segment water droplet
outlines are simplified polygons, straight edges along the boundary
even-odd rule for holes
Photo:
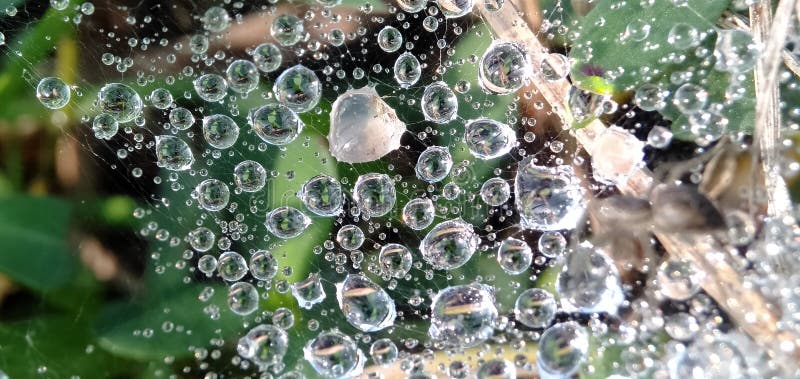
[[[278,47],[271,43],[265,43],[258,46],[254,49],[252,54],[254,62],[257,68],[263,72],[268,73],[272,72],[278,69],[282,62],[282,55]]]
[[[285,46],[292,46],[299,42],[303,37],[305,33],[302,19],[292,14],[282,14],[275,18],[271,26],[271,34],[280,45]]]
[[[137,92],[127,85],[116,83],[111,83],[102,87],[98,94],[98,106],[102,112],[107,113],[114,117],[120,123],[125,123],[130,121],[137,117],[142,113],[143,105],[141,98]]]
[[[243,358],[248,359],[259,365],[266,366],[277,364],[281,362],[288,349],[289,340],[287,333],[283,330],[274,326],[261,324],[255,327],[239,340],[237,346],[237,351]]]
[[[382,247],[379,254],[378,259],[382,272],[386,275],[396,278],[403,278],[411,268],[413,262],[413,258],[410,250],[405,246],[395,243],[391,243]]]
[[[344,195],[341,185],[338,180],[327,175],[321,174],[310,179],[304,184],[301,190],[300,197],[308,210],[317,215],[322,216],[334,216],[341,213],[344,203]]]
[[[493,359],[485,362],[481,365],[476,374],[476,379],[513,379],[517,378],[517,370],[513,363],[509,361],[501,359]]]
[[[339,306],[348,322],[357,329],[366,332],[372,332],[384,329],[393,325],[396,315],[394,300],[380,286],[361,274],[349,274],[343,282],[336,285]]]
[[[421,230],[426,228],[433,222],[435,215],[435,211],[434,206],[431,200],[427,198],[416,198],[409,201],[404,207],[402,211],[402,217],[405,224],[415,230]]]
[[[155,147],[157,159],[157,165],[168,170],[177,171],[187,170],[192,166],[194,159],[192,152],[187,143],[181,139],[177,137],[165,135],[155,137],[156,144]]]
[[[752,34],[746,31],[734,29],[717,31],[717,39],[714,51],[714,55],[716,59],[715,69],[726,72],[735,73],[742,73],[750,71],[756,64],[760,56],[761,50],[754,40]]]
[[[302,65],[296,65],[283,71],[276,80],[273,89],[276,99],[296,112],[301,113],[309,111],[315,107],[319,101],[321,96],[321,85],[319,80],[313,71]]]
[[[500,206],[506,203],[510,197],[510,186],[506,180],[497,177],[488,179],[481,187],[480,192],[481,199],[488,205],[493,206]]]
[[[355,250],[361,247],[365,239],[365,236],[362,230],[358,226],[354,225],[343,225],[339,230],[336,236],[336,240],[342,248],[346,250],[351,251]]]
[[[404,11],[410,13],[416,13],[424,9],[426,5],[427,1],[425,0],[397,0],[397,5]]]
[[[659,291],[665,296],[671,299],[681,301],[689,299],[700,290],[700,286],[705,277],[705,273],[697,269],[690,261],[676,260],[666,260],[658,267],[657,276],[657,282],[659,287]]]
[[[502,269],[507,273],[511,275],[517,275],[523,273],[530,267],[533,257],[533,252],[526,242],[515,238],[509,237],[501,243],[497,253],[497,260]]]
[[[700,38],[697,29],[691,25],[684,23],[675,23],[670,30],[668,36],[668,43],[678,49],[684,50],[696,46],[700,43]]]
[[[438,146],[430,146],[420,154],[415,168],[416,174],[418,178],[429,183],[435,183],[441,181],[449,174],[453,164],[452,158],[447,148]]]
[[[284,330],[288,330],[294,326],[295,319],[294,315],[290,309],[281,307],[281,308],[276,309],[272,317],[272,324]]]
[[[445,82],[437,81],[427,86],[424,91],[420,103],[425,120],[440,124],[444,124],[449,122],[456,118],[458,109],[458,101],[455,94]]]
[[[241,279],[248,273],[248,268],[246,260],[238,253],[232,251],[228,251],[221,254],[218,261],[218,272],[220,277],[225,280],[233,282]]]
[[[117,121],[112,115],[105,113],[99,113],[94,119],[92,125],[92,130],[96,138],[108,140],[112,138],[117,134],[119,126]]]
[[[394,342],[387,338],[383,338],[373,342],[370,348],[370,356],[372,357],[374,364],[381,366],[386,366],[390,365],[396,361],[398,357],[398,349]]]
[[[554,320],[557,310],[557,305],[554,296],[549,292],[545,290],[537,288],[531,288],[522,292],[518,297],[515,303],[514,310],[515,319],[524,325],[531,328],[542,328],[546,327]]]
[[[579,180],[575,177],[571,166],[564,165],[555,167],[549,167],[539,166],[533,163],[533,159],[529,157],[520,162],[515,182],[515,205],[520,215],[521,225],[525,228],[545,231],[575,228],[585,209],[585,202]]]
[[[354,163],[360,163],[374,161],[399,148],[402,136],[406,130],[406,125],[398,118],[396,113],[378,94],[373,87],[364,87],[359,89],[351,89],[339,96],[333,104],[330,116],[330,130],[328,136],[329,148],[332,156],[341,162]]]
[[[185,130],[189,128],[193,125],[195,121],[195,117],[188,109],[181,107],[177,107],[170,111],[169,116],[170,124],[174,127],[180,130]]]
[[[320,333],[317,337],[312,339],[304,346],[303,351],[305,360],[310,364],[319,375],[326,378],[336,378],[355,377],[361,374],[366,359],[361,351],[351,337],[337,330],[333,330]]]
[[[394,207],[396,200],[395,183],[388,175],[376,173],[371,173],[359,176],[354,186],[353,195],[354,200],[362,213],[370,217],[378,217],[383,216],[390,212]]]
[[[403,88],[408,88],[416,83],[420,79],[422,72],[420,63],[416,56],[409,52],[405,52],[398,57],[393,67],[394,77],[397,83]]]
[[[634,103],[643,110],[648,111],[658,111],[664,108],[666,104],[665,99],[670,92],[662,90],[658,85],[648,83],[643,85],[636,90],[634,98]]]
[[[566,255],[562,269],[556,280],[556,286],[563,308],[567,311],[576,311],[586,313],[606,312],[614,313],[623,299],[619,276],[615,266],[606,255],[597,251],[592,247],[580,245]]]
[[[655,125],[648,134],[647,139],[647,143],[651,146],[658,149],[662,149],[668,147],[672,141],[673,135],[672,131],[669,128],[657,125]]]
[[[270,144],[277,145],[285,145],[295,140],[300,134],[304,128],[304,124],[294,111],[288,107],[282,104],[268,104],[252,110],[248,115],[248,121],[254,132],[264,141]]]
[[[451,270],[462,266],[471,258],[477,248],[479,241],[479,237],[475,233],[472,225],[460,219],[453,219],[441,223],[431,229],[422,241],[420,247],[421,254],[424,260],[436,269],[445,270]]]
[[[251,256],[249,266],[251,275],[258,280],[271,280],[276,276],[278,269],[278,262],[270,252],[263,250],[259,250]]]
[[[208,102],[217,102],[222,100],[227,94],[228,85],[222,76],[215,74],[205,74],[196,79],[193,83],[195,91],[200,98]]]
[[[234,145],[238,138],[239,134],[239,128],[233,119],[225,115],[216,114],[214,115],[204,117],[202,122],[203,126],[202,128],[204,137],[210,146],[219,149],[226,149]]]
[[[263,166],[259,163],[251,160],[245,160],[236,165],[234,169],[234,180],[238,188],[246,192],[256,192],[262,189],[265,185],[267,173]]]
[[[488,286],[479,284],[472,284],[449,287],[439,292],[433,297],[431,307],[431,323],[429,333],[432,339],[439,341],[448,346],[467,347],[473,346],[493,336],[493,325],[498,315],[492,288]]]
[[[312,273],[305,280],[292,284],[291,290],[293,295],[298,302],[298,304],[301,308],[310,309],[316,304],[320,303],[327,297],[321,283],[319,273]]]
[[[377,42],[380,48],[387,53],[391,53],[397,51],[402,46],[403,40],[403,36],[401,32],[397,29],[388,25],[381,29],[377,36]]]
[[[311,220],[303,213],[295,208],[287,206],[283,206],[275,209],[268,214],[265,224],[268,230],[277,237],[284,239],[290,239],[298,236],[311,224]]]
[[[196,188],[198,202],[203,209],[210,211],[218,211],[224,209],[228,204],[230,193],[228,186],[224,183],[216,179],[206,179],[199,184]]]
[[[744,378],[748,377],[746,360],[735,344],[718,337],[708,341],[700,339],[691,345],[670,362],[670,378],[698,378],[711,379]]]
[[[490,93],[501,94],[508,94],[518,90],[532,77],[532,68],[525,51],[521,46],[514,42],[502,41],[495,41],[487,49],[481,58],[479,64],[479,83],[482,88]]]
[[[213,232],[209,229],[205,227],[198,227],[190,232],[187,237],[189,243],[191,247],[195,250],[199,252],[204,252],[209,250],[212,248],[215,241],[215,236]]]
[[[569,73],[571,65],[568,57],[562,54],[552,53],[544,57],[540,64],[541,70],[541,75],[546,81],[554,82],[565,78]]]
[[[538,241],[538,249],[541,254],[549,258],[554,258],[563,254],[567,246],[567,240],[561,233],[554,231],[547,231],[541,235]]]
[[[170,107],[173,102],[173,98],[171,93],[169,90],[162,88],[156,88],[150,93],[149,99],[155,108],[164,110]]]
[[[258,308],[259,298],[258,291],[252,284],[245,282],[236,282],[229,288],[228,297],[228,301],[229,309],[236,314],[243,316],[250,314]]]
[[[228,13],[224,8],[216,6],[211,6],[204,14],[201,20],[203,25],[203,28],[209,32],[218,33],[223,31],[229,27],[231,19]]]
[[[254,63],[246,60],[235,60],[227,68],[226,73],[227,83],[231,90],[242,94],[246,94],[254,90],[258,85],[260,76],[259,75],[258,69]]]
[[[481,119],[471,120],[465,125],[465,142],[471,154],[477,158],[485,160],[492,159],[505,155],[513,148],[516,143],[516,138],[514,130],[506,124],[486,118],[479,118]]]
[[[702,87],[690,83],[686,83],[679,87],[674,94],[673,99],[673,103],[683,114],[691,114],[702,110],[706,105],[708,97],[707,91]]]
[[[573,375],[579,368],[587,356],[589,345],[588,335],[580,325],[572,321],[557,324],[546,330],[542,335],[539,341],[539,348],[537,354],[537,365],[541,371],[555,377],[567,377]]]
[[[464,16],[472,11],[474,4],[474,0],[437,0],[436,2],[442,14],[447,18],[458,18]]]
[[[42,105],[50,109],[60,109],[69,103],[71,95],[70,88],[61,79],[53,77],[48,77],[41,79],[36,88],[36,95]]]

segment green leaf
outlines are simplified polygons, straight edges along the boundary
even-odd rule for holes
[[[66,241],[70,212],[69,204],[59,199],[48,197],[14,196],[0,199],[0,253],[0,271],[22,285],[38,291],[49,291],[66,284],[76,273],[76,263],[67,246]]]
[[[215,293],[209,302],[202,302],[197,298],[205,286],[199,285],[186,285],[172,293],[147,292],[140,298],[112,303],[103,308],[94,325],[100,346],[114,354],[137,360],[162,359],[167,356],[179,358],[192,355],[191,347],[204,347],[210,344],[211,339],[240,335],[242,317],[234,314],[227,309],[226,299],[227,289],[221,286],[213,286]],[[219,308],[219,319],[214,320],[203,310],[211,304]]]
[[[56,378],[60,379],[73,377],[88,378],[106,378],[115,377],[131,368],[129,363],[96,348],[94,340],[85,318],[65,315],[44,315],[37,318],[9,323],[0,323],[0,370],[11,378],[40,378],[45,379]]]
[[[672,54],[682,54],[688,51],[679,49],[668,42],[668,35],[673,26],[679,23],[684,23],[693,27],[700,33],[713,30],[715,22],[728,7],[731,0],[687,0],[687,6],[678,6],[670,1],[659,1],[652,5],[643,7],[637,0],[623,3],[612,1],[600,2],[586,17],[581,24],[579,37],[575,41],[569,56],[573,62],[572,73],[573,81],[582,88],[592,91],[592,77],[603,76],[613,87],[615,92],[629,91],[646,82],[652,82],[653,70],[661,70],[659,76],[664,76],[678,69],[687,68],[679,64],[665,67],[663,60]],[[650,26],[648,37],[641,41],[636,41],[631,38],[625,38],[626,30],[631,23],[640,21]]]
[[[7,99],[15,99],[19,97],[20,92],[28,91],[27,102],[39,105],[34,99],[34,91],[29,91],[39,78],[31,78],[32,67],[46,58],[55,50],[55,45],[61,38],[72,38],[75,32],[75,25],[69,22],[75,12],[74,8],[71,3],[64,11],[59,11],[51,7],[35,26],[22,33],[20,38],[9,42],[7,48],[19,53],[8,54],[2,63],[2,71],[0,75],[0,98]],[[3,107],[0,114],[5,117],[10,117],[19,113],[19,108],[13,107]],[[40,106],[42,112],[46,110]],[[53,39],[52,36],[59,36]]]

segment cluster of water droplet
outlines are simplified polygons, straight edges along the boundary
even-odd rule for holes
[[[703,291],[704,272],[687,260],[664,258],[661,263],[649,261],[638,283],[645,294],[635,293],[623,279],[613,240],[592,245],[573,235],[584,229],[588,189],[596,190],[581,156],[567,152],[560,138],[538,142],[533,131],[542,108],[525,87],[535,81],[560,82],[570,73],[570,58],[553,52],[534,64],[522,41],[487,40],[480,51],[459,51],[440,35],[488,37],[487,29],[458,21],[479,6],[492,13],[503,10],[504,1],[440,0],[432,4],[416,0],[397,0],[384,16],[374,16],[370,3],[344,16],[338,1],[320,0],[302,16],[283,6],[264,6],[269,37],[248,48],[246,57],[218,50],[232,28],[241,28],[242,15],[214,5],[196,16],[204,31],[172,46],[193,61],[158,89],[146,77],[137,85],[114,81],[98,89],[89,126],[93,134],[104,142],[124,133],[137,142],[117,154],[122,159],[135,150],[154,150],[154,165],[164,170],[155,180],[163,187],[158,212],[181,221],[169,230],[153,222],[141,232],[173,247],[187,246],[185,278],[225,282],[227,308],[246,324],[235,348],[241,369],[250,362],[260,370],[295,379],[310,367],[315,376],[333,378],[358,376],[371,366],[399,365],[407,377],[421,377],[437,361],[452,377],[465,377],[471,364],[478,378],[514,378],[518,371],[538,371],[541,377],[564,378],[590,366],[590,349],[622,349],[613,371],[621,377],[738,377],[751,368],[731,335],[720,332],[721,311]],[[690,121],[687,131],[703,146],[724,136],[726,121],[719,104],[710,104],[708,89],[695,81],[673,78],[681,84],[672,93],[653,83],[632,90],[632,104],[647,112],[673,106]],[[760,52],[748,31],[718,30],[714,51],[692,53],[714,60],[713,69],[734,75],[752,71]],[[565,101],[573,117],[581,122],[616,112],[617,105],[607,96],[572,88]],[[36,86],[36,98],[50,110],[68,106],[74,89],[58,78],[46,77]],[[681,22],[673,26],[665,43],[684,50],[697,48],[710,34]],[[647,41],[651,30],[646,21],[633,20],[620,38],[625,41]],[[670,147],[674,132],[657,125],[646,136],[650,148]],[[603,162],[592,162],[596,182],[614,184],[627,176],[605,175]],[[744,224],[736,235],[746,246],[755,233]],[[480,358],[467,364],[456,355],[470,348]],[[517,94],[534,104],[525,114],[515,102]],[[123,60],[112,55],[102,60],[125,68]],[[350,21],[376,27],[347,30]],[[666,348],[652,345],[658,338],[673,340]],[[632,153],[642,160],[642,146],[632,144]],[[214,292],[203,290],[200,301],[209,302]],[[169,270],[161,258],[155,258],[157,270]],[[525,350],[530,343],[539,343],[536,354]],[[800,316],[786,322],[800,329]],[[344,68],[356,61],[350,77]],[[136,212],[154,218],[152,209]],[[416,41],[434,39],[432,47]]]

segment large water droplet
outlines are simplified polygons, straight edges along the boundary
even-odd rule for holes
[[[473,284],[449,287],[437,293],[432,300],[431,311],[431,325],[429,331],[431,338],[441,342],[448,346],[468,347],[473,346],[487,339],[493,335],[493,325],[498,315],[492,288],[488,286],[479,284]]]
[[[353,197],[361,212],[370,217],[379,217],[387,214],[393,209],[396,201],[396,195],[394,182],[388,175],[375,173],[372,173],[359,176],[355,184],[353,192]]]
[[[465,125],[465,142],[471,154],[477,158],[485,160],[492,159],[505,155],[513,148],[516,143],[516,136],[514,130],[506,124],[486,118],[479,118],[481,119],[471,120]]]
[[[413,262],[413,258],[410,250],[405,246],[395,243],[391,243],[382,247],[379,254],[378,259],[383,274],[396,278],[403,278],[411,268]]]
[[[597,313],[602,312],[615,313],[623,298],[619,275],[612,261],[604,254],[592,247],[580,245],[566,255],[562,269],[556,281],[556,285],[562,306],[567,311],[576,311],[586,313]]]
[[[427,198],[417,198],[409,200],[402,210],[402,218],[406,225],[415,230],[421,230],[426,228],[434,221],[435,215],[435,211],[434,206],[431,200]]]
[[[228,86],[225,80],[222,76],[215,74],[205,74],[196,79],[193,83],[194,89],[200,98],[208,102],[217,102],[222,100],[226,96],[227,92]]]
[[[449,151],[446,147],[436,146],[430,146],[420,154],[415,169],[418,178],[429,183],[433,183],[441,181],[449,174],[453,164],[453,160]]]
[[[540,370],[555,377],[568,377],[575,373],[586,358],[589,346],[589,341],[587,333],[580,325],[572,321],[554,325],[545,331],[539,341],[539,348],[537,354],[537,364]]]
[[[238,188],[245,192],[256,192],[260,190],[265,186],[267,173],[263,166],[259,163],[251,160],[245,160],[236,165],[234,169],[234,180]]]
[[[322,286],[320,275],[317,273],[311,273],[305,280],[292,284],[291,291],[301,308],[310,309],[316,304],[320,303],[326,298],[326,294]]]
[[[194,161],[192,152],[187,143],[178,137],[164,135],[155,137],[156,144],[155,147],[157,159],[157,165],[172,171],[181,171],[189,169]]]
[[[254,63],[246,60],[234,60],[228,67],[226,71],[227,82],[230,88],[234,91],[242,94],[246,94],[254,90],[258,85],[260,76],[259,75],[258,69]]]
[[[424,91],[420,102],[423,114],[426,120],[439,124],[444,124],[449,122],[456,118],[458,109],[458,101],[455,94],[445,82],[439,81],[428,85]]]
[[[70,102],[71,92],[69,86],[64,83],[61,79],[53,77],[47,77],[42,79],[41,79],[36,88],[36,95],[40,102],[46,107],[50,109],[60,109]]]
[[[384,289],[361,274],[349,274],[343,282],[336,285],[339,306],[348,322],[357,329],[366,332],[371,332],[380,330],[393,325],[396,316],[395,305],[394,301]]]
[[[302,65],[296,65],[285,70],[279,75],[274,84],[273,89],[276,99],[298,113],[304,113],[314,108],[320,100],[321,94],[321,85],[319,79],[313,71]]]
[[[306,361],[310,364],[319,375],[326,378],[338,378],[355,377],[361,373],[366,359],[361,351],[351,337],[337,330],[333,330],[320,333],[317,337],[308,342],[303,349],[304,357]]]
[[[261,366],[267,366],[280,363],[287,351],[289,341],[287,333],[283,330],[271,325],[266,325],[262,324],[255,327],[239,340],[237,347],[237,351],[243,358],[248,359]]]
[[[270,144],[277,145],[285,145],[295,140],[300,134],[304,128],[304,124],[294,111],[288,107],[282,104],[268,104],[252,110],[248,115],[248,121],[254,131],[261,139]]]
[[[268,230],[277,237],[284,239],[290,239],[298,236],[311,224],[311,220],[303,213],[295,208],[286,206],[276,208],[268,214],[265,224]]]
[[[479,237],[475,233],[472,225],[460,219],[453,219],[441,223],[434,227],[425,237],[422,241],[420,247],[420,251],[424,260],[436,269],[445,270],[451,270],[462,266],[470,259],[477,248],[479,241]]]
[[[143,103],[141,98],[137,92],[127,85],[116,83],[111,83],[102,87],[98,94],[98,106],[102,112],[107,113],[114,117],[118,122],[122,123],[129,122],[141,114],[143,107]]]
[[[497,260],[501,268],[507,273],[511,275],[517,275],[526,271],[531,265],[533,258],[533,252],[526,242],[512,237],[509,237],[501,243],[497,253]]]
[[[405,52],[398,57],[393,67],[394,77],[397,83],[403,88],[407,88],[415,84],[420,79],[422,72],[420,63],[416,56],[409,52]]]
[[[378,94],[373,87],[364,87],[359,89],[351,89],[339,96],[334,103],[330,115],[330,130],[328,136],[329,148],[332,155],[341,162],[354,163],[360,163],[374,161],[399,148],[402,136],[406,130],[406,125],[398,118],[396,113]]]
[[[515,319],[524,325],[531,328],[543,328],[549,325],[555,317],[557,310],[557,305],[554,296],[549,292],[545,290],[537,288],[531,288],[522,292],[518,297],[515,303],[514,310]]]
[[[479,83],[483,89],[491,93],[500,94],[507,94],[519,90],[532,75],[532,68],[526,53],[524,49],[516,43],[505,41],[495,41],[489,47],[480,59],[479,68]]]
[[[203,117],[203,135],[210,146],[219,149],[226,149],[234,145],[238,138],[239,134],[239,128],[235,121],[226,115],[218,114]]]
[[[224,209],[228,204],[230,193],[228,186],[224,183],[216,179],[206,179],[197,186],[195,190],[198,202],[203,209],[210,211],[218,211]]]
[[[344,203],[344,195],[341,185],[338,180],[325,174],[321,174],[310,179],[303,185],[299,196],[309,211],[320,216],[334,216],[341,213]]]
[[[547,167],[535,165],[532,158],[528,158],[519,163],[515,184],[515,204],[520,216],[521,225],[526,228],[545,231],[549,230],[572,229],[576,226],[584,211],[585,205],[582,189],[570,166]]]

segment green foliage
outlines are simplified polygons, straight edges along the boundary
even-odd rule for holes
[[[34,290],[45,292],[59,287],[70,281],[75,275],[76,263],[66,244],[67,228],[70,215],[70,205],[65,201],[47,197],[35,197],[18,195],[0,199],[0,262],[0,271],[19,283]]]
[[[573,63],[571,75],[575,84],[583,89],[599,93],[620,93],[634,90],[646,83],[657,84],[663,90],[673,93],[679,86],[671,82],[671,75],[682,72],[694,72],[691,82],[704,86],[708,93],[708,104],[724,104],[722,115],[729,119],[728,131],[753,131],[754,120],[753,116],[754,102],[751,74],[743,85],[747,92],[742,99],[732,103],[726,103],[726,91],[731,83],[730,74],[717,71],[707,63],[708,59],[698,58],[696,53],[705,48],[705,55],[711,55],[716,37],[714,23],[730,5],[730,0],[689,0],[687,6],[678,6],[669,1],[659,1],[650,6],[643,6],[638,2],[621,3],[610,1],[598,3],[581,22],[580,35],[574,42],[570,57]],[[707,35],[700,45],[681,49],[668,42],[669,31],[678,23],[686,24]],[[668,99],[666,107],[660,112],[673,121],[673,130],[677,138],[690,139],[686,117]],[[640,42],[626,36],[626,29],[636,21],[649,25],[649,35]]]

